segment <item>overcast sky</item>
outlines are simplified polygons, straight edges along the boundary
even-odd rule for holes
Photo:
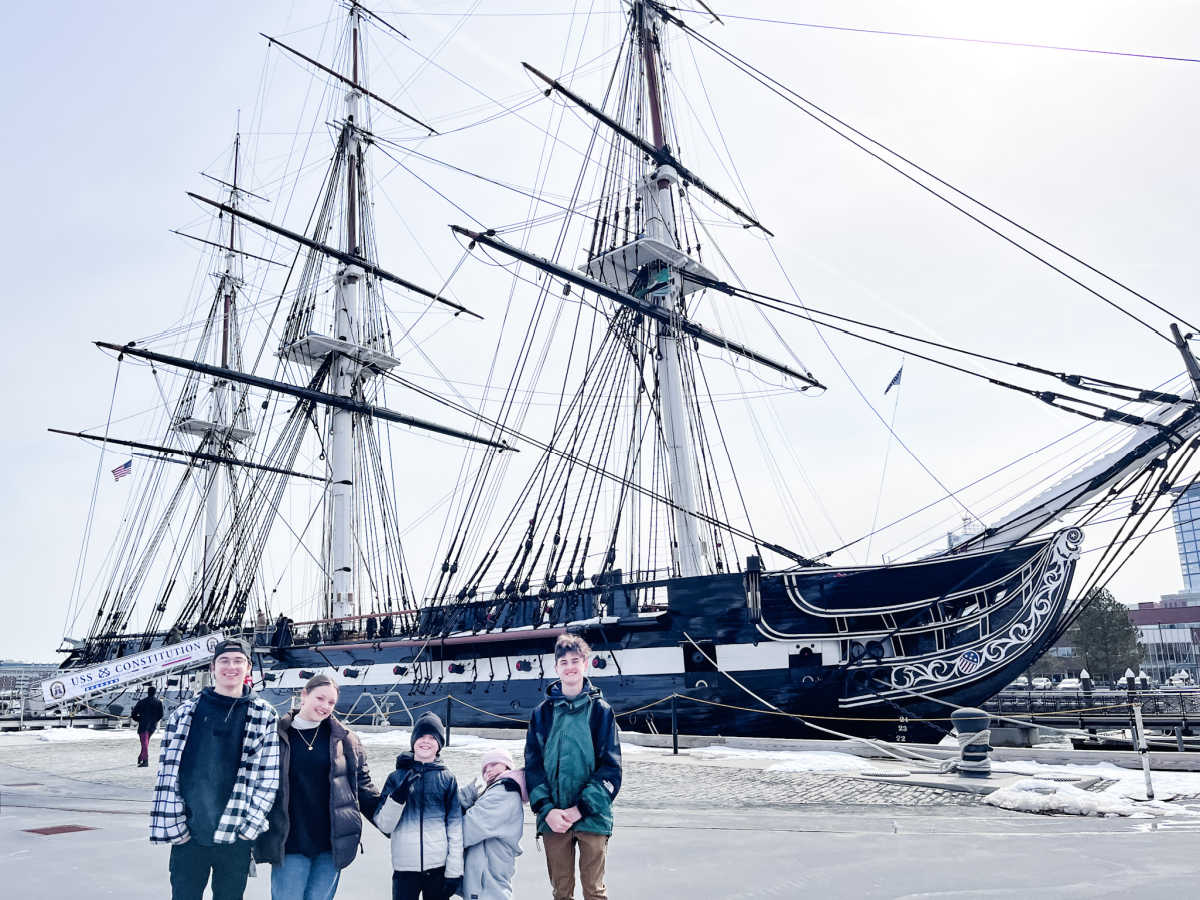
[[[277,179],[303,159],[319,170],[330,143],[317,101],[327,86],[265,45],[261,30],[314,55],[332,50],[344,11],[319,0],[199,3],[84,2],[3,5],[8,138],[0,152],[9,180],[2,238],[8,250],[6,382],[10,423],[3,444],[5,623],[0,630],[0,658],[49,659],[65,631],[78,637],[87,619],[69,620],[68,605],[81,545],[88,549],[85,583],[93,579],[138,476],[115,484],[106,471],[129,457],[45,431],[104,426],[117,369],[90,341],[143,339],[190,321],[212,291],[204,255],[168,229],[206,233],[208,217],[184,192],[216,195],[199,171],[224,176],[238,111],[247,149],[247,182],[273,200],[258,212],[301,229],[310,201],[281,195]],[[1000,6],[951,2],[750,2],[730,6],[724,27],[686,16],[702,32],[862,130],[1184,317],[1200,318],[1200,255],[1194,250],[1200,187],[1195,161],[1200,63],[811,28],[734,19],[731,14],[835,26],[1181,57],[1199,56],[1200,8],[1189,2],[1011,2]],[[752,85],[706,51],[674,40],[672,79],[703,73],[703,88],[673,100],[688,160],[712,185],[750,205],[773,232],[786,279],[763,240],[728,227],[732,264],[746,285],[783,296],[791,283],[808,303],[998,356],[1151,388],[1179,375],[1182,361],[1169,345]],[[370,43],[370,86],[449,133],[418,144],[416,130],[380,114],[376,129],[410,147],[509,184],[532,187],[550,149],[548,193],[567,195],[586,135],[579,119],[537,95],[521,60],[555,74],[597,57],[572,83],[598,99],[614,57],[601,55],[623,26],[616,3],[595,3],[591,18],[569,16],[572,4],[450,0],[379,7],[409,41],[376,30]],[[883,394],[900,354],[829,335],[827,347],[804,322],[780,321],[783,347],[752,313],[714,303],[697,312],[705,324],[761,340],[768,355],[796,354],[830,389],[820,398],[772,396],[769,435],[782,486],[753,461],[744,464],[756,528],[806,552],[822,551],[942,496],[931,476],[889,439],[840,367],[888,419],[896,396]],[[1079,427],[1084,421],[909,359],[895,412],[895,431],[942,483],[955,488]],[[436,288],[463,257],[445,224],[509,224],[529,216],[529,200],[410,158],[407,171],[378,156],[381,263]],[[469,259],[451,285],[457,297],[490,317],[479,325],[434,314],[415,333],[462,395],[476,398],[509,289],[502,273]],[[462,454],[417,436],[405,446],[404,523],[417,522],[452,486]],[[1111,587],[1128,604],[1182,588],[1172,533],[1166,530],[1148,541]],[[162,408],[154,381],[145,368],[122,367],[112,433],[145,440]],[[915,526],[877,536],[869,560],[912,552],[954,521],[954,507],[945,505]],[[1073,266],[1070,271],[1163,330],[1169,318]],[[406,552],[420,584],[436,547],[436,529],[415,528]],[[717,375],[731,392],[762,384],[738,370]],[[415,378],[437,379],[418,352],[404,347]],[[519,112],[449,134],[501,111],[498,103],[529,102]],[[156,341],[166,353],[186,347],[186,330]],[[989,509],[988,493],[963,494],[973,511]],[[553,230],[538,229],[530,244],[547,253]],[[95,485],[97,525],[83,541]],[[862,544],[839,562],[865,562]],[[419,307],[408,306],[397,321],[412,322]],[[786,487],[796,504],[774,502]]]

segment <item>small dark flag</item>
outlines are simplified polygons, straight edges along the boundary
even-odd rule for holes
[[[132,470],[132,460],[130,459],[125,462],[111,471],[115,481],[118,481],[122,478],[130,474]]]
[[[888,384],[884,392],[885,396],[893,387],[898,387],[901,383],[903,367],[902,365],[895,375]]]

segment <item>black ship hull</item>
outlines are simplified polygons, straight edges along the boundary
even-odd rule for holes
[[[521,727],[554,679],[552,649],[556,636],[567,631],[582,633],[594,649],[590,676],[617,712],[622,729],[669,732],[673,707],[681,733],[734,736],[823,737],[835,732],[903,741],[937,740],[949,730],[950,706],[978,706],[1000,690],[1049,648],[1069,623],[1069,588],[1082,535],[1070,528],[1047,540],[1002,550],[939,558],[897,566],[725,574],[660,582],[623,583],[619,577],[554,599],[518,598],[424,610],[407,631],[368,641],[344,629],[319,642],[271,648],[265,663],[261,691],[271,702],[284,707],[313,672],[334,671],[342,685],[338,712],[352,722],[407,725],[413,712],[431,707],[462,727]],[[646,599],[666,590],[665,608],[651,607]]]

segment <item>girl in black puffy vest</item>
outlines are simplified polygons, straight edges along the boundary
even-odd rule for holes
[[[361,742],[332,715],[338,696],[338,685],[330,675],[318,674],[308,681],[301,693],[301,709],[279,719],[281,778],[279,792],[268,820],[268,829],[256,842],[255,859],[272,864],[272,900],[331,900],[335,894],[342,870],[354,860],[360,844],[362,811],[371,816],[379,802],[379,794],[373,786]]]

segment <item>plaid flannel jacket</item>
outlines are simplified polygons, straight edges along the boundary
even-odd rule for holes
[[[275,799],[280,779],[280,761],[276,711],[262,698],[252,697],[247,712],[241,759],[232,791],[214,835],[216,844],[230,844],[237,840],[255,840],[267,827],[267,818]],[[151,814],[150,840],[155,843],[182,843],[189,838],[185,805],[179,791],[179,769],[198,696],[180,704],[167,721],[162,739],[159,766]]]

